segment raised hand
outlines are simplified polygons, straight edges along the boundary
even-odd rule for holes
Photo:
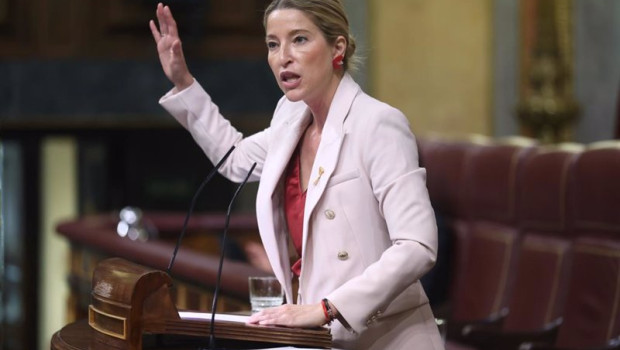
[[[178,91],[182,90],[190,86],[193,82],[193,78],[189,71],[183,54],[181,42],[179,37],[176,23],[169,7],[159,3],[156,9],[156,15],[159,26],[158,28],[152,19],[149,24],[153,37],[156,43],[160,61],[164,72],[167,77],[175,86]]]

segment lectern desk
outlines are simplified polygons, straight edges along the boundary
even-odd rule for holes
[[[211,324],[208,320],[182,318],[170,297],[171,279],[166,273],[138,265],[119,258],[113,258],[102,261],[93,272],[91,300],[88,320],[70,324],[55,334],[51,341],[51,349],[89,349],[96,350],[100,349],[139,350],[150,348],[145,339],[152,341],[152,349],[158,349],[168,345],[173,346],[164,348],[181,348],[179,344],[195,342],[205,338],[210,332]],[[216,321],[213,328],[215,337],[229,348],[246,349],[269,346],[294,346],[320,348],[331,348],[331,335],[326,328],[302,329],[248,325],[242,322]],[[145,338],[145,334],[154,336]]]
[[[51,350],[86,350],[91,349],[90,345],[92,337],[93,329],[88,324],[87,320],[82,320],[65,326],[52,337],[51,346]],[[162,345],[153,344],[143,346],[143,350],[196,350],[198,346],[184,345]],[[274,347],[263,348],[263,350],[273,349],[282,350],[287,350],[300,349],[292,346],[276,346]],[[303,348],[306,350],[321,349],[319,348]]]

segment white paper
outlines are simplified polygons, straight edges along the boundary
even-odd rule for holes
[[[211,320],[212,314],[210,313],[201,312],[183,311],[179,311],[179,315],[181,319],[188,320]],[[249,316],[238,315],[226,314],[221,314],[215,313],[215,321],[228,321],[232,322],[245,323],[249,320]]]
[[[211,320],[211,313],[200,312],[186,311],[179,311],[179,316],[184,320]],[[250,316],[239,315],[225,314],[219,314],[215,313],[215,321],[226,321],[242,323],[246,323]],[[284,346],[282,347],[273,348],[265,349],[260,350],[278,350],[297,349],[299,348],[288,346]],[[314,349],[306,348],[303,350],[322,350],[320,349]]]

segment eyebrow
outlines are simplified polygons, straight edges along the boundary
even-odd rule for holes
[[[308,34],[309,34],[312,32],[306,29],[294,29],[287,34],[287,36],[291,37],[301,33]],[[266,35],[266,39],[273,39],[277,37],[277,36],[270,34],[268,35]]]

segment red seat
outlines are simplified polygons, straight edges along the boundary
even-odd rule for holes
[[[573,259],[570,281],[564,314],[564,320],[559,329],[558,336],[554,346],[537,346],[533,344],[523,345],[531,349],[620,349],[620,242],[608,239],[584,237],[576,240],[574,244]]]
[[[520,170],[517,183],[518,201],[517,200],[518,225],[524,237],[518,249],[518,260],[515,268],[513,285],[508,304],[508,312],[501,325],[486,326],[480,325],[468,327],[464,336],[464,340],[484,349],[516,349],[522,341],[535,336],[538,340],[545,339],[550,343],[554,340],[562,315],[570,261],[571,241],[567,239],[566,196],[568,175],[577,153],[556,148],[540,147],[525,158]]]
[[[620,348],[620,239],[620,164],[620,143],[615,143],[590,147],[576,157],[568,179],[567,202],[567,231],[573,239],[572,259],[566,298],[562,312],[563,321],[559,327],[556,340],[550,346],[534,348],[564,349]]]
[[[620,239],[620,142],[609,142],[601,146],[597,146],[587,149],[577,160],[570,181],[570,200],[569,204],[571,223],[574,237],[587,236],[594,236],[615,239]]]
[[[552,147],[540,147],[524,162],[518,185],[519,226],[525,231],[543,234],[559,235],[566,237],[569,224],[567,206],[569,181],[573,173],[576,161],[584,148],[565,149]]]
[[[456,246],[461,259],[456,269],[457,278],[452,288],[452,305],[450,335],[455,338],[459,338],[458,328],[453,325],[499,318],[506,309],[513,274],[513,270],[519,238],[519,232],[516,222],[516,181],[520,166],[532,148],[512,145],[480,145],[471,149],[467,154],[464,165],[463,182],[463,199],[466,224],[458,226],[459,230]]]
[[[449,288],[451,284],[453,266],[460,261],[460,257],[453,253],[455,249],[453,247],[455,232],[455,226],[459,224],[458,218],[462,217],[461,198],[460,192],[463,187],[461,183],[465,156],[472,143],[433,138],[431,139],[419,139],[421,166],[425,167],[427,172],[427,185],[430,197],[437,219],[439,241],[438,248],[438,259],[433,269],[421,279],[435,313],[439,317],[447,317],[443,309],[448,298]]]
[[[620,336],[620,242],[590,238],[583,238],[576,242],[574,250],[574,261],[563,323],[560,328],[556,345],[560,347],[578,348],[604,345]]]
[[[419,143],[421,165],[427,170],[427,187],[433,208],[445,217],[452,218],[461,216],[459,202],[461,197],[463,168],[466,153],[473,145],[467,142],[442,140],[438,139],[421,139]]]
[[[620,142],[615,141],[593,145],[577,157],[569,181],[568,201],[570,234],[575,238],[572,267],[564,311],[564,319],[559,331],[555,347],[575,349],[619,345],[620,333],[620,155]]]
[[[565,301],[567,285],[569,278],[568,270],[571,264],[571,241],[554,237],[548,237],[537,235],[527,235],[522,242],[519,254],[519,260],[515,275],[514,286],[508,307],[509,311],[503,325],[503,331],[507,332],[516,331],[529,331],[542,330],[556,324],[562,317]]]
[[[525,160],[518,180],[519,201],[518,199],[519,225],[525,238],[520,249],[518,266],[516,272],[513,292],[509,305],[509,313],[503,326],[505,331],[540,330],[556,322],[562,317],[566,286],[568,282],[568,269],[570,265],[570,241],[568,237],[567,201],[568,179],[577,158],[580,152],[546,147],[540,147]]]

